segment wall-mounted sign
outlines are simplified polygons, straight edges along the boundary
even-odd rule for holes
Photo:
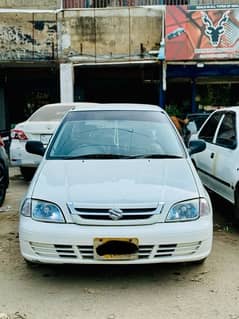
[[[199,6],[167,6],[166,13],[166,60],[206,60],[237,59],[239,58],[239,5],[203,5]]]

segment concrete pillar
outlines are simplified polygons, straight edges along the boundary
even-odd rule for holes
[[[167,75],[166,71],[167,69],[167,65],[165,60],[162,60],[160,66],[161,66],[160,75],[160,87],[159,106],[163,108],[165,108],[165,98],[167,87]]]
[[[74,80],[73,67],[71,63],[64,63],[60,64],[60,90],[61,102],[74,102]]]

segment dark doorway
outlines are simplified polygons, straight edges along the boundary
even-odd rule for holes
[[[159,68],[158,64],[147,65],[141,64],[139,65],[129,65],[125,66],[119,65],[104,66],[84,67],[75,67],[75,101],[103,102],[101,103],[114,102],[145,103],[158,105],[159,85]]]
[[[183,118],[186,114],[191,112],[192,106],[192,86],[190,81],[186,79],[179,81],[170,80],[167,85],[166,102],[166,107],[173,107],[179,110],[180,110],[181,115]]]
[[[5,69],[5,97],[7,113],[7,118],[8,128],[12,127],[16,124],[25,120],[37,109],[41,106],[48,103],[59,102],[59,76],[57,68],[12,68],[10,69]]]

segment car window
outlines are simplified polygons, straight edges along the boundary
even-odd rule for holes
[[[66,105],[59,105],[55,106],[47,106],[39,108],[36,112],[32,114],[28,121],[58,121],[63,117],[66,112],[72,108],[72,106]]]
[[[191,122],[193,122],[195,126],[196,125],[197,132],[199,130],[202,125],[208,117],[211,114],[207,113],[194,113],[192,114],[187,114],[186,118],[190,119],[189,120],[189,124]]]
[[[77,112],[69,112],[58,130],[54,139],[50,147],[50,158],[86,156],[93,154],[109,155],[110,154],[125,156],[130,156],[155,154],[184,157],[184,151],[171,124],[167,118],[163,113],[151,111],[81,111]]]
[[[223,119],[218,132],[216,140],[216,144],[217,144],[224,147],[231,148],[235,148],[237,144],[236,135],[236,123],[235,118],[236,120],[235,113],[233,112],[229,112],[227,113],[226,113]]]
[[[204,140],[208,142],[212,142],[219,122],[223,113],[221,112],[217,112],[211,115],[211,116],[203,127],[200,133],[199,134],[199,138]]]
[[[194,120],[197,127],[197,130],[199,130],[202,125],[205,121],[207,119],[208,115],[207,116],[195,118]]]

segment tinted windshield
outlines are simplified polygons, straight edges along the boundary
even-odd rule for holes
[[[66,105],[57,105],[55,106],[46,106],[39,109],[34,113],[31,116],[28,120],[31,121],[59,121],[64,115],[68,110],[72,108],[72,106]]]
[[[62,158],[66,159],[86,157],[87,158],[99,158],[148,157],[184,157],[184,152],[182,146],[179,141],[171,124],[163,113],[156,111],[80,111],[78,112],[69,112],[57,132],[50,146],[47,157],[50,158]]]

